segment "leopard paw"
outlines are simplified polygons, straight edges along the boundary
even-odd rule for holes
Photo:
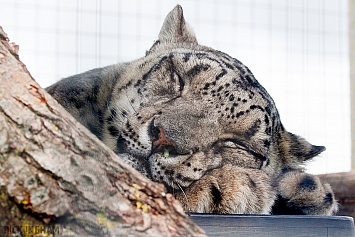
[[[236,214],[269,214],[275,199],[275,192],[273,191],[269,177],[262,171],[255,169],[248,169],[229,165],[213,170],[187,188],[184,193],[179,193],[174,196],[183,204],[185,212]]]
[[[332,190],[329,184],[321,182],[319,178],[316,176],[298,171],[289,171],[281,176],[277,183],[278,197],[272,209],[272,214],[280,214],[303,215],[334,215],[338,209],[338,205],[336,201]]]

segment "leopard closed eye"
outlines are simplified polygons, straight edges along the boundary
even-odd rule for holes
[[[337,210],[337,204],[330,186],[322,182],[315,176],[305,173],[301,167],[304,162],[320,154],[326,148],[313,145],[302,138],[286,131],[282,124],[273,99],[244,64],[227,54],[199,44],[194,33],[185,20],[181,6],[177,5],[167,16],[160,31],[158,39],[142,58],[130,62],[99,68],[63,79],[47,88],[47,91],[79,121],[123,159],[148,178],[161,183],[183,204],[184,210],[188,212],[258,214],[292,214],[333,215]]]

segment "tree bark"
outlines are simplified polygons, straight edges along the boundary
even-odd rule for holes
[[[11,44],[0,26],[0,220],[0,235],[14,235],[31,236],[35,234],[63,236],[205,236],[203,230],[194,224],[185,214],[179,202],[170,194],[165,192],[164,186],[146,179],[138,172],[125,163],[99,140],[80,124],[34,81],[23,63],[19,59],[17,52],[18,47]]]
[[[352,216],[355,220],[355,170],[348,172],[334,173],[328,174],[318,175],[321,179],[330,184],[334,192],[335,197],[339,203],[339,211],[336,215],[348,216]]]

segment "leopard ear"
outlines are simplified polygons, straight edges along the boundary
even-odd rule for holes
[[[286,131],[282,131],[284,132],[280,132],[280,138],[279,143],[280,153],[282,154],[284,158],[294,162],[295,161],[302,162],[310,159],[318,155],[325,150],[325,146],[316,146],[311,144],[303,138],[299,136],[293,134]]]
[[[183,15],[183,10],[181,6],[177,5],[167,16],[160,31],[159,36],[159,41],[161,42],[170,43],[183,42],[197,44],[197,40],[193,31],[190,27],[186,22]]]
[[[193,31],[190,27],[186,22],[183,15],[183,10],[181,6],[177,5],[166,17],[162,27],[159,34],[159,41],[162,43],[172,43],[183,42],[188,43],[197,44],[197,40]]]
[[[153,52],[156,51],[159,46],[164,44],[179,43],[185,43],[193,45],[197,45],[198,43],[194,33],[190,26],[186,22],[183,15],[183,10],[181,6],[177,5],[166,17],[158,37],[159,38],[153,45],[145,54],[148,55]]]

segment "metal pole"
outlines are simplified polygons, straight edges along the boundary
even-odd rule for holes
[[[349,50],[350,72],[350,80],[351,110],[351,166],[352,170],[355,170],[355,0],[349,0]]]

